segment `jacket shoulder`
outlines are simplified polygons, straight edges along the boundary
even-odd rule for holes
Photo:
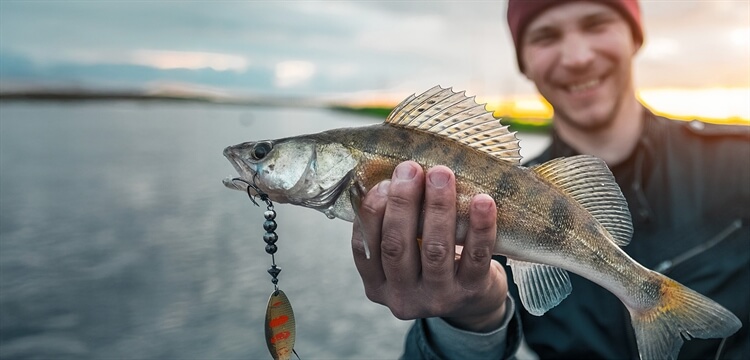
[[[698,120],[686,121],[670,120],[666,119],[666,121],[678,124],[678,126],[688,133],[700,137],[712,138],[731,137],[750,139],[750,126],[746,125],[738,125],[718,124],[706,122]]]

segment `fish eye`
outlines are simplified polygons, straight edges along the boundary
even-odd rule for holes
[[[260,142],[262,143],[257,143],[253,148],[251,153],[253,158],[256,160],[260,160],[267,156],[270,151],[271,151],[272,147],[270,143],[266,142]]]

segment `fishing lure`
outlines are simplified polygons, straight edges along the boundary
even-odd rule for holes
[[[247,193],[250,199],[257,207],[261,205],[255,200],[256,196],[268,206],[264,214],[265,221],[262,226],[266,231],[263,238],[266,243],[265,251],[272,256],[272,264],[267,272],[273,277],[271,281],[274,285],[274,290],[269,297],[265,319],[265,331],[266,343],[270,353],[275,360],[290,360],[293,353],[299,359],[298,355],[294,349],[294,345],[296,337],[296,326],[293,309],[287,296],[278,286],[278,276],[282,269],[276,265],[274,255],[278,249],[276,243],[279,237],[275,232],[277,225],[275,221],[276,215],[273,204],[266,194],[255,185],[240,178],[235,178],[231,181],[239,181],[247,184]],[[251,189],[255,191],[256,195],[251,194]]]

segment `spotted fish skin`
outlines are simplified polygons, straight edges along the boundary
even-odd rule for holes
[[[610,171],[602,160],[586,155],[557,159],[529,168],[520,165],[518,140],[481,105],[462,93],[436,87],[418,96],[412,95],[396,107],[383,124],[365,127],[336,129],[320,133],[275,140],[249,142],[227,147],[224,153],[245,181],[252,181],[274,201],[317,209],[331,218],[358,221],[357,210],[364,194],[381,181],[389,178],[398,164],[407,160],[414,160],[426,170],[443,164],[455,172],[457,196],[457,244],[463,243],[468,229],[469,204],[473,196],[482,193],[492,195],[497,205],[497,237],[493,253],[507,256],[523,307],[532,314],[541,315],[561,302],[572,291],[567,271],[572,271],[602,286],[618,297],[629,310],[641,359],[676,358],[685,337],[717,338],[729,336],[741,327],[740,321],[721,305],[634,261],[620,247],[629,243],[633,230],[627,204]],[[246,187],[225,179],[226,187],[245,191]]]

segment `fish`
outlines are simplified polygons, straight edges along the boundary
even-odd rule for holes
[[[469,206],[472,196],[482,193],[492,195],[497,205],[497,234],[493,254],[506,256],[523,306],[531,314],[540,316],[563,301],[572,290],[568,272],[573,272],[605,288],[620,299],[629,312],[641,359],[676,358],[685,338],[726,338],[743,326],[737,317],[718,303],[635,261],[620,248],[630,243],[633,227],[627,203],[609,168],[601,159],[587,155],[559,158],[531,167],[522,167],[519,141],[514,134],[471,96],[436,85],[420,95],[411,95],[394,108],[383,123],[369,126],[334,129],[318,133],[268,140],[251,141],[227,147],[223,152],[243,180],[252,183],[273,201],[315,209],[330,217],[357,223],[359,208],[364,194],[381,181],[390,178],[397,164],[411,159],[426,169],[440,165],[451,167],[456,177],[457,209],[456,243],[462,244],[468,231]],[[247,192],[247,185],[226,178],[224,186]]]

